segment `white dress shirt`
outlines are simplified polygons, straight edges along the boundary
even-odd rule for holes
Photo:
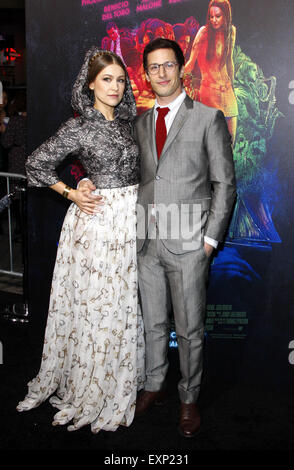
[[[183,89],[182,93],[173,101],[167,105],[165,106],[160,106],[157,101],[157,98],[155,101],[154,109],[155,107],[154,117],[155,119],[154,124],[156,127],[156,121],[158,116],[157,107],[167,107],[171,110],[166,114],[165,119],[166,128],[168,133],[170,129],[174,119],[178,111],[186,96],[186,93],[184,89]]]
[[[160,106],[157,101],[157,99],[155,100],[154,111],[154,125],[156,129],[156,121],[158,116],[157,107],[167,107],[171,110],[166,114],[165,119],[166,128],[168,133],[170,129],[174,119],[178,111],[186,96],[186,93],[184,89],[183,89],[181,94],[173,101],[167,105],[163,106]],[[204,236],[204,241],[215,248],[217,248],[218,244],[218,241],[206,236]]]

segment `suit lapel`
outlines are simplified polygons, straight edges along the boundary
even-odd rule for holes
[[[158,163],[157,153],[156,146],[155,132],[154,125],[154,106],[150,111],[146,117],[146,133],[151,137],[148,140],[150,147],[151,152],[153,156],[154,161],[157,167]]]
[[[166,158],[167,152],[168,149],[174,140],[176,136],[185,123],[189,116],[189,109],[193,107],[193,103],[190,97],[186,96],[177,113],[175,117],[171,127],[168,134],[160,157],[159,164]]]

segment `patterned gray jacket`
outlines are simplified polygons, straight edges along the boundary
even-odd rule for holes
[[[58,166],[71,152],[77,154],[88,176],[98,188],[113,188],[139,184],[139,155],[138,148],[132,135],[133,121],[136,115],[136,105],[128,76],[122,101],[116,108],[114,121],[107,121],[101,112],[93,108],[94,101],[93,92],[88,87],[88,70],[90,58],[101,50],[94,46],[86,54],[84,62],[73,87],[72,99],[71,103],[74,110],[80,115],[76,118],[71,118],[62,125],[54,136],[48,139],[29,156],[26,165],[28,185],[40,187],[53,185],[60,180],[56,172]]]

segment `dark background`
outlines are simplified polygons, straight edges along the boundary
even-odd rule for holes
[[[293,278],[293,187],[294,106],[289,103],[289,82],[294,79],[293,34],[294,1],[288,0],[231,0],[234,24],[238,30],[236,42],[249,57],[261,67],[266,77],[274,75],[277,79],[276,97],[278,109],[286,116],[277,120],[273,137],[268,144],[267,157],[277,173],[278,186],[269,189],[280,196],[273,210],[273,219],[282,242],[273,246],[272,250],[258,256],[248,248],[247,256],[262,275],[259,283],[251,283],[241,278],[236,282],[229,279],[211,280],[208,289],[208,303],[213,304],[231,304],[246,312],[249,319],[246,338],[239,340],[206,337],[205,362],[201,399],[204,421],[202,434],[197,441],[187,442],[174,434],[178,407],[176,385],[179,376],[177,350],[170,350],[170,381],[172,388],[168,409],[156,410],[140,421],[136,420],[129,430],[92,436],[88,428],[69,436],[64,429],[52,429],[50,422],[54,412],[48,403],[27,414],[19,416],[14,410],[15,405],[25,395],[27,381],[37,373],[44,334],[52,273],[61,226],[68,203],[48,189],[33,189],[29,191],[29,301],[30,323],[25,329],[16,325],[1,327],[1,340],[4,344],[4,364],[1,370],[2,413],[3,421],[1,447],[12,449],[102,449],[110,451],[121,449],[166,449],[184,451],[190,449],[204,450],[261,449],[293,449],[293,426],[294,420],[293,393],[293,365],[289,361],[289,342],[294,339],[293,316],[294,285]],[[28,145],[30,152],[56,131],[60,124],[73,115],[70,105],[71,89],[86,50],[94,44],[100,45],[107,22],[101,22],[101,12],[106,2],[81,8],[81,0],[26,0],[26,49],[29,137]],[[163,0],[163,8],[119,19],[119,26],[137,27],[145,18],[153,17],[173,22],[180,22],[193,15],[201,25],[205,22],[208,0],[188,0],[182,3],[169,5],[167,0]],[[61,178],[74,187],[75,180],[66,164],[60,171]]]

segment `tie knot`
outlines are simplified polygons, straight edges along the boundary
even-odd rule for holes
[[[159,117],[163,117],[164,118],[170,110],[168,107],[157,107],[156,109],[158,113]]]

